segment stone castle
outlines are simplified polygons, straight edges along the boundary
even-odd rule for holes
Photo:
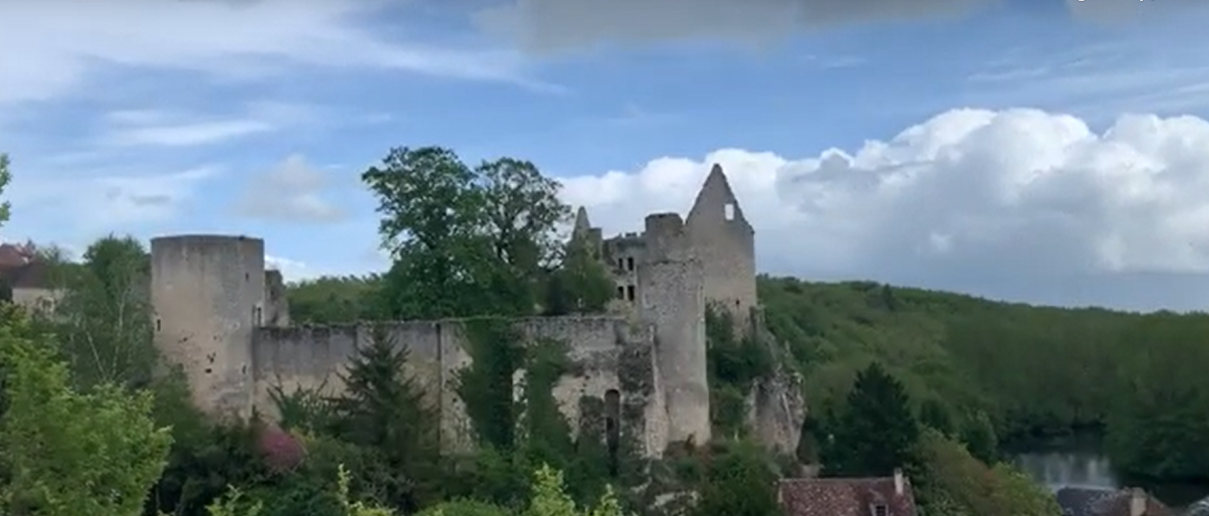
[[[608,315],[525,318],[516,321],[517,329],[531,339],[557,339],[567,344],[574,373],[562,377],[553,392],[572,427],[578,429],[587,398],[603,401],[603,435],[614,441],[622,435],[635,439],[646,456],[660,456],[669,444],[689,440],[702,444],[711,438],[709,385],[707,379],[705,314],[709,304],[731,313],[742,331],[756,331],[761,324],[756,294],[754,235],[720,166],[713,166],[686,219],[672,212],[646,216],[644,232],[604,239],[582,207],[576,216],[574,236],[595,246],[616,280],[617,296]],[[271,392],[310,389],[333,394],[342,389],[340,374],[357,348],[371,339],[371,325],[291,326],[281,273],[265,269],[263,240],[239,236],[184,235],[153,238],[151,245],[155,344],[167,359],[184,368],[195,405],[215,417],[249,417],[254,411],[271,416],[276,412]],[[409,372],[439,411],[441,447],[450,451],[471,447],[470,420],[452,385],[458,371],[470,364],[463,319],[375,323],[409,351]],[[766,444],[788,452],[796,448],[803,409],[796,385],[779,375],[754,387],[748,401],[750,423]]]

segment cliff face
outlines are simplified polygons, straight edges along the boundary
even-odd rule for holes
[[[806,413],[805,401],[801,393],[800,381],[795,373],[785,373],[779,372],[774,377],[762,380],[754,384],[747,398],[748,414],[748,421],[761,442],[781,453],[791,454],[795,453],[800,439],[802,423]]]
[[[753,329],[761,342],[765,343],[777,365],[772,375],[758,380],[752,385],[745,401],[747,409],[747,423],[761,442],[780,453],[796,454],[807,409],[801,375],[789,366],[791,359],[789,350],[765,327],[762,315],[757,311]]]

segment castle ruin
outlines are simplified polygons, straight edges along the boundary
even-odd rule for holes
[[[582,207],[577,214],[573,238],[582,238],[597,248],[616,281],[617,296],[608,315],[537,317],[516,320],[516,328],[529,340],[554,339],[566,343],[574,373],[563,376],[554,388],[554,397],[573,428],[578,428],[583,398],[603,400],[606,434],[612,440],[623,434],[636,440],[645,456],[660,457],[669,444],[689,440],[702,444],[711,438],[709,387],[707,377],[705,318],[707,304],[724,309],[734,317],[740,331],[756,331],[758,324],[753,232],[720,166],[714,165],[686,219],[672,212],[646,216],[644,232],[604,239]],[[184,368],[194,404],[214,417],[249,417],[253,412],[274,415],[273,390],[317,389],[333,395],[342,389],[340,374],[358,349],[369,341],[374,327],[384,330],[410,353],[409,372],[439,411],[441,445],[447,450],[466,450],[473,444],[470,421],[454,387],[457,372],[469,365],[466,320],[406,321],[326,326],[291,326],[280,272],[265,269],[264,240],[239,236],[186,235],[155,238],[151,244],[155,344],[166,359]],[[803,408],[795,384],[765,381],[750,396],[750,419],[764,443],[788,452],[796,447]]]

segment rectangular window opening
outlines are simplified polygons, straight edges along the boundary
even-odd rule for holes
[[[617,289],[617,299],[624,299],[625,297],[625,288],[622,286],[618,286]]]
[[[729,221],[733,221],[735,217],[735,203],[727,203],[724,207],[724,214],[725,220]]]
[[[635,262],[633,257],[627,257],[626,260],[626,269],[629,271],[633,271],[635,268]]]
[[[636,296],[635,295],[635,290],[636,290],[634,285],[628,285],[626,288],[626,296],[629,301],[634,301]]]

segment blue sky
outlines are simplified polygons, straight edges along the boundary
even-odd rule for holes
[[[565,182],[567,201],[586,205],[606,233],[639,229],[644,212],[686,209],[707,168],[715,160],[725,167],[758,231],[760,266],[766,271],[818,279],[863,278],[1036,302],[1189,309],[1209,305],[1209,195],[1193,193],[1209,181],[1209,58],[1201,56],[1207,13],[1188,0],[923,0],[909,4],[879,0],[647,1],[511,0],[473,2],[122,0],[89,3],[60,0],[0,6],[0,151],[11,154],[14,180],[5,193],[15,208],[2,239],[53,243],[77,250],[110,231],[148,237],[179,232],[239,233],[265,237],[270,255],[291,278],[380,270],[373,200],[359,183],[359,174],[397,145],[450,146],[468,160],[506,156],[529,159]]]

